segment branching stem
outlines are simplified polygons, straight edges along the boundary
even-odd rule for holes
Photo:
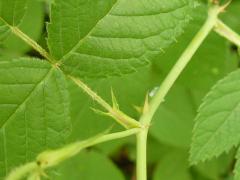
[[[79,79],[71,76],[67,76],[75,83],[81,88],[91,97],[107,110],[111,117],[112,117],[121,125],[128,129],[131,128],[137,128],[141,127],[141,124],[137,121],[119,110],[115,109],[109,105],[109,104],[93,91],[92,91],[90,87],[89,87]],[[14,34],[25,42],[29,45],[40,54],[54,66],[60,69],[61,70],[58,63],[60,61],[55,60],[49,53],[36,42],[24,33],[17,27],[13,26],[8,23],[2,18],[0,16],[0,21],[4,22],[11,30],[13,34]]]
[[[16,169],[10,173],[6,180],[18,180],[40,169],[45,169],[54,166],[71,157],[79,153],[83,149],[90,146],[107,141],[121,138],[136,134],[137,138],[137,180],[147,180],[147,166],[146,168],[147,160],[146,156],[147,150],[147,134],[153,117],[156,111],[175,82],[204,40],[213,28],[219,34],[240,47],[240,36],[223,23],[222,21],[218,20],[218,15],[225,7],[220,7],[217,5],[212,5],[209,10],[208,18],[205,23],[182,54],[161,85],[160,88],[150,102],[147,109],[142,116],[139,122],[131,118],[120,111],[115,109],[99,96],[84,83],[80,79],[67,75],[73,81],[91,97],[103,107],[123,126],[131,129],[121,132],[97,136],[84,141],[74,143],[57,150],[45,151],[38,156],[36,162],[32,162],[24,165]],[[6,23],[13,33],[19,37],[37,51],[52,64],[57,65],[57,61],[44,49],[33,40],[16,27],[9,25],[0,17],[0,20]],[[212,2],[219,2],[217,1],[209,1]]]
[[[95,137],[82,141],[71,144],[68,145],[62,148],[55,150],[46,151],[38,155],[36,162],[31,162],[20,167],[12,171],[6,179],[7,180],[19,180],[26,176],[31,175],[32,172],[39,172],[40,176],[44,169],[50,168],[57,165],[66,160],[76,155],[82,150],[88,147],[93,146],[97,144],[112,140],[118,139],[130,136],[136,134],[140,132],[140,128],[134,128],[132,129],[120,132],[108,134],[101,134]]]
[[[208,17],[205,23],[199,31],[185,50],[171,70],[161,85],[159,89],[155,95],[152,99],[149,105],[149,109],[148,113],[145,113],[141,119],[141,122],[144,124],[149,125],[151,121],[153,116],[161,103],[163,102],[165,97],[181,73],[190,61],[193,56],[197,50],[216,24],[218,15],[220,13],[219,8],[218,6],[214,6],[209,9]]]
[[[140,128],[142,127],[140,123],[134,119],[128,116],[119,110],[111,106],[104,100],[95,92],[89,87],[79,79],[68,75],[68,76],[71,80],[88,94],[91,98],[97,102],[108,111],[109,115],[113,117],[117,122],[123,126],[128,129],[133,128]]]
[[[181,73],[190,61],[193,56],[204,40],[211,31],[215,25],[217,21],[218,14],[220,13],[220,7],[214,5],[210,7],[208,17],[205,23],[193,39],[189,45],[185,50],[174,66],[169,73],[161,85],[159,89],[149,104],[148,111],[144,113],[139,122],[146,127],[145,130],[140,132],[137,136],[137,180],[147,180],[147,170],[146,165],[147,159],[146,155],[147,143],[147,136],[148,128],[155,113],[158,108],[163,101],[165,97]]]
[[[214,29],[215,31],[216,32],[221,36],[225,38],[237,46],[240,47],[240,35],[235,32],[220,20],[218,20],[216,24]]]

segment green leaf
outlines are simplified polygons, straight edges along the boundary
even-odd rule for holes
[[[239,85],[240,73],[239,69],[226,77],[220,81],[214,86],[210,92],[205,98],[203,103],[200,107],[193,132],[194,133],[193,138],[191,150],[191,155],[190,159],[192,163],[197,163],[197,162],[206,160],[215,156],[217,156],[224,152],[228,152],[231,148],[238,145],[240,141],[239,113],[240,109],[240,87]]]
[[[21,21],[24,16],[26,12],[27,2],[27,0],[0,0],[0,40],[4,38],[7,34],[9,30],[9,29],[7,26],[7,24],[14,26],[18,26],[21,22]]]
[[[0,62],[0,179],[4,177],[9,171],[23,163],[33,160],[38,153],[49,148],[56,148],[63,144],[70,130],[69,107],[68,93],[64,76],[59,70],[52,67],[49,63],[36,59],[19,59],[11,62]]]
[[[175,151],[165,155],[165,156],[159,163],[154,173],[154,177],[153,180],[192,180],[190,172],[188,171],[188,167],[187,154],[180,151]]]
[[[21,22],[19,25],[19,29],[26,34],[31,38],[36,41],[39,39],[43,29],[44,21],[43,23],[44,17],[44,4],[41,2],[33,0],[29,1],[28,1],[26,13]],[[11,56],[18,56],[23,54],[32,48],[29,46],[23,41],[18,37],[13,34],[9,34],[8,38],[3,42],[3,53],[8,55]]]
[[[105,77],[124,74],[136,71],[137,68],[147,64],[154,56],[159,54],[170,44],[175,41],[176,37],[181,34],[185,25],[190,18],[189,14],[193,6],[192,0],[159,0],[161,1],[153,0],[123,0],[107,0],[103,1],[95,0],[90,1],[74,0],[64,1],[56,0],[52,5],[50,23],[48,27],[49,36],[48,41],[50,51],[55,58],[62,61],[62,69],[69,74],[82,77]]]
[[[116,180],[124,180],[124,177],[120,170],[105,156],[100,153],[93,151],[86,151],[82,152],[77,156],[69,160],[59,167],[59,174],[53,179],[60,180],[64,180],[68,179],[75,180],[92,180],[101,179],[105,180],[109,179]]]

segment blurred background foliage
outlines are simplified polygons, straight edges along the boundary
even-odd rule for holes
[[[235,46],[212,32],[193,58],[192,61],[183,73],[166,98],[166,100],[158,110],[153,120],[148,143],[148,165],[149,179],[156,180],[230,180],[232,177],[232,170],[235,162],[234,158],[235,152],[234,150],[215,159],[198,165],[190,167],[188,160],[188,153],[191,140],[191,133],[198,106],[199,106],[203,97],[215,83],[229,72],[239,67],[240,59]],[[152,95],[183,51],[204,22],[207,14],[206,1],[202,1],[192,15],[193,19],[185,30],[184,34],[176,40],[177,42],[171,46],[162,54],[156,57],[152,64],[132,74],[121,77],[114,77],[106,79],[97,80],[91,79],[84,79],[94,90],[110,103],[110,92],[112,88],[123,111],[137,119],[140,115],[135,107],[141,107],[146,94]],[[54,179],[74,179],[95,180],[97,176],[102,179],[127,180],[135,180],[135,145],[134,137],[102,144],[85,150],[80,154],[57,168],[58,170],[53,172]],[[121,127],[114,123],[112,120],[94,113],[89,107],[100,108],[97,104],[79,89],[76,85],[69,83],[69,89],[71,97],[71,114],[73,126],[73,130],[68,140],[70,142],[84,139],[102,132],[110,127],[115,131],[121,130]],[[21,30],[45,48],[47,48],[46,41],[46,24],[49,20],[49,8],[50,0],[38,0],[34,1],[30,1],[31,5],[20,27]],[[0,43],[0,60],[9,60],[15,57],[26,56],[38,56],[40,55],[14,35],[10,35],[5,41]],[[222,20],[236,31],[240,32],[240,0],[234,0],[225,13],[220,16]]]

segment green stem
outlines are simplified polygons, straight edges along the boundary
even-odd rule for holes
[[[126,128],[128,129],[133,128],[141,128],[142,126],[139,122],[117,109],[112,107],[95,92],[79,79],[69,75],[68,76],[71,80],[88,94],[91,98],[97,102],[108,111],[108,113],[105,113],[107,116],[109,112],[109,114],[112,117],[120,124]]]
[[[64,147],[60,149],[50,151],[46,151],[40,154],[37,158],[37,164],[42,168],[40,169],[44,169],[55,166],[56,165],[67,159],[68,159],[77,154],[82,150],[86,148],[97,144],[116,139],[118,139],[130,136],[138,133],[141,130],[138,128],[134,128],[136,129],[132,129],[120,132],[103,135],[99,135],[95,137],[82,141],[71,144]]]
[[[112,140],[118,139],[130,136],[136,134],[140,132],[140,128],[134,128],[136,129],[132,129],[120,132],[103,135],[99,135],[95,137],[82,141],[71,144],[64,147],[60,149],[54,150],[46,151],[38,155],[36,162],[31,162],[25,165],[19,167],[14,170],[7,176],[6,180],[19,180],[25,177],[30,174],[31,177],[32,175],[39,172],[40,176],[43,172],[43,170],[57,165],[66,160],[76,155],[82,150],[88,147],[93,146],[97,144]]]
[[[218,6],[212,6],[214,7],[210,7],[208,15],[208,17],[205,23],[199,31],[185,50],[181,56],[171,70],[161,85],[159,89],[151,101],[149,105],[149,111],[142,116],[141,121],[144,125],[149,125],[151,121],[153,116],[161,103],[163,102],[165,97],[181,73],[190,61],[193,56],[197,50],[211,31],[215,25],[217,21],[218,14],[220,13],[219,8]]]
[[[19,37],[30,46],[35,50],[42,56],[48,60],[51,64],[56,64],[57,62],[54,58],[50,56],[50,54],[37,43],[24,33],[17,27],[11,26],[9,26],[11,30],[15,35]]]
[[[105,101],[93,91],[85,84],[79,79],[76,78],[71,76],[67,76],[81,88],[91,97],[107,110],[114,119],[121,125],[128,129],[133,128],[137,128],[141,127],[141,124],[137,121],[119,110],[113,108]],[[55,60],[49,53],[28,36],[24,33],[17,27],[13,26],[8,23],[2,18],[0,16],[0,21],[4,22],[14,34],[25,42],[38,52],[52,64],[56,67],[58,68],[59,65],[59,61]]]
[[[82,89],[83,89],[83,91],[87,93],[92,99],[96,101],[103,107],[108,111],[111,111],[112,109],[112,107],[104,100],[95,92],[89,87],[79,79],[69,75],[68,76],[76,85]]]
[[[0,16],[0,21],[1,21],[6,24],[6,25],[12,32],[14,34],[21,39],[35,50],[42,56],[48,60],[51,64],[56,64],[57,61],[52,57],[51,56],[46,50],[41,47],[38,43],[33,40],[19,29],[17,26],[13,26],[6,21],[1,17]]]
[[[231,42],[239,47],[240,47],[240,35],[235,32],[220,20],[218,20],[216,25],[215,26],[214,30],[221,36],[227,39]]]
[[[20,167],[13,170],[9,175],[9,176],[6,177],[5,180],[18,180],[22,178],[27,176],[30,172],[34,171],[37,167],[37,164],[35,162],[32,162],[28,163]]]
[[[210,7],[208,17],[205,23],[193,39],[169,73],[161,85],[160,88],[151,101],[148,107],[148,111],[145,112],[140,119],[140,123],[146,128],[140,132],[137,136],[137,180],[147,180],[146,158],[147,146],[147,135],[149,126],[154,115],[159,106],[164,100],[165,97],[181,73],[190,61],[193,56],[204,40],[211,31],[215,25],[217,21],[218,14],[220,13],[220,8],[221,7],[217,6]]]
[[[137,135],[137,168],[136,170],[137,180],[147,180],[147,142],[148,128],[144,129],[142,129]]]

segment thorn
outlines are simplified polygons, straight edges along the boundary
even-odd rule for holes
[[[138,106],[134,105],[133,104],[134,109],[140,114],[144,113],[143,112],[143,107]]]
[[[113,124],[102,133],[104,134],[109,134],[112,130],[114,128],[114,124]]]
[[[232,0],[229,0],[229,1],[225,3],[225,4],[220,7],[220,11],[221,13],[225,12],[226,8],[231,4]]]
[[[219,0],[210,0],[210,3],[215,5],[219,5]]]
[[[97,114],[105,116],[111,116],[112,117],[110,113],[99,110],[92,107],[90,108]]]
[[[124,126],[127,127],[120,121],[119,120],[119,119],[111,114],[112,113],[102,111],[91,107],[92,110],[96,113],[100,115],[101,115],[113,118],[114,119],[120,123]],[[119,112],[121,111],[117,110],[115,110]]]
[[[111,87],[111,91],[112,101],[113,109],[115,109],[119,110],[119,106],[117,100],[115,96],[112,88]]]

